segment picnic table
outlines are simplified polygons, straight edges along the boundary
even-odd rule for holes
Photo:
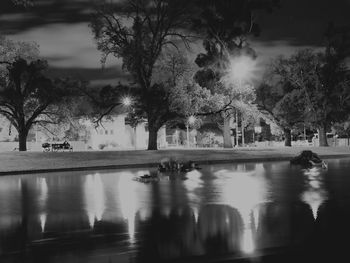
[[[69,151],[73,151],[73,147],[68,143],[70,142],[65,141],[62,143],[43,143],[42,146],[44,152],[48,152],[50,151],[55,152],[68,150]]]

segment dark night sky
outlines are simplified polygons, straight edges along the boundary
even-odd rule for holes
[[[115,82],[121,79],[125,79],[125,74],[121,72],[120,62],[114,58],[110,58],[107,65],[107,69],[102,70],[100,64],[100,55],[96,48],[88,23],[90,10],[89,5],[90,0],[36,0],[36,7],[25,10],[18,7],[14,7],[10,0],[0,0],[0,33],[12,39],[26,41],[36,41],[40,46],[41,55],[47,59],[55,72],[66,74],[85,79],[91,80],[93,84]],[[313,47],[320,48],[323,43],[322,35],[329,21],[333,21],[340,25],[350,25],[350,0],[281,0],[281,8],[270,14],[265,13],[259,14],[258,19],[263,31],[260,37],[251,40],[252,45],[256,50],[259,56],[259,61],[263,63],[273,57],[281,54],[290,55],[296,48]],[[194,52],[199,49],[193,48]]]

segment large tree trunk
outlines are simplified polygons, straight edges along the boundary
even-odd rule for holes
[[[326,131],[326,129],[325,125],[321,125],[323,126],[320,126],[318,130],[319,138],[319,146],[328,146]]]
[[[238,112],[236,109],[236,117],[235,115],[236,119],[235,117],[236,129],[236,147],[240,146],[239,145],[239,141],[238,128]]]
[[[224,118],[223,134],[224,148],[232,148],[231,130],[230,127],[231,117],[229,116]]]
[[[134,148],[137,149],[137,126],[135,126],[134,129]]]
[[[19,146],[19,151],[27,151],[27,146],[26,144],[28,132],[25,128],[23,128],[18,130]]]
[[[243,120],[242,120],[241,124],[242,128],[241,126],[242,141],[242,147],[245,147],[245,133],[244,128],[245,130],[245,124]]]
[[[289,147],[293,146],[291,144],[291,130],[288,128],[284,128],[283,132],[284,131],[285,142],[285,146]]]
[[[149,150],[157,150],[157,134],[159,129],[152,123],[149,122],[148,124],[149,132],[148,149]]]

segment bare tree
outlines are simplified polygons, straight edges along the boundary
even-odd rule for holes
[[[148,122],[149,135],[148,150],[157,150],[157,133],[160,127],[164,125],[167,121],[169,116],[169,107],[163,107],[163,105],[168,103],[169,95],[164,86],[153,81],[155,65],[164,47],[169,46],[179,48],[180,43],[188,47],[191,39],[191,35],[187,34],[185,28],[190,21],[189,6],[193,1],[178,0],[176,1],[170,0],[128,0],[118,4],[101,6],[96,9],[91,26],[96,40],[98,48],[103,54],[102,59],[103,64],[109,55],[112,55],[123,60],[123,66],[132,76],[137,84],[138,94],[135,103],[140,110],[140,114],[145,116]]]

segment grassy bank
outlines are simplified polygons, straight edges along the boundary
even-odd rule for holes
[[[48,152],[44,153],[38,152],[0,152],[0,175],[56,171],[94,169],[152,166],[157,164],[163,157],[171,157],[181,161],[186,161],[190,160],[202,163],[233,162],[261,161],[276,160],[288,160],[305,149],[309,149],[317,153],[323,158],[340,157],[350,156],[350,149],[347,147],[309,147],[307,148],[297,147],[291,148],[249,148],[227,149],[182,149],[151,151],[98,151],[76,152]]]

